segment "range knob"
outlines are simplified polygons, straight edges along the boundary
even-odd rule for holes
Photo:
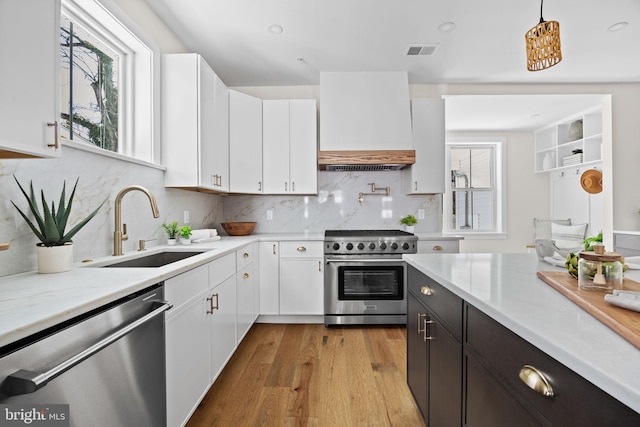
[[[399,245],[395,242],[394,241],[391,245],[391,249],[393,250],[397,250],[398,246]]]
[[[351,243],[347,243],[346,248],[348,250],[352,250],[353,248],[353,244]]]
[[[404,244],[403,242],[402,249],[404,250],[408,250],[410,246],[409,245],[406,241]]]
[[[334,243],[333,244],[333,250],[339,250],[340,246],[340,244],[336,242]]]
[[[357,246],[358,249],[360,250],[364,249],[364,245],[363,243],[359,243]]]
[[[371,242],[368,246],[370,250],[374,250],[375,248],[375,243]]]
[[[380,249],[385,250],[387,248],[387,244],[385,242],[381,242],[383,243],[380,243],[379,247]]]

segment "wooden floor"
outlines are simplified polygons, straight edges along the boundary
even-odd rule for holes
[[[404,327],[354,327],[326,328],[322,325],[255,324],[191,418],[186,427],[221,426],[230,427],[259,426],[425,426],[406,384],[406,335]]]

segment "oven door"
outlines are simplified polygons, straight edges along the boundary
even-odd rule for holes
[[[406,266],[400,258],[373,258],[340,257],[332,256],[325,259],[325,324],[402,324],[406,322]]]

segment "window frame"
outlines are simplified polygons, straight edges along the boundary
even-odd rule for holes
[[[451,183],[451,148],[474,148],[491,147],[493,151],[491,176],[494,194],[493,203],[493,222],[491,230],[470,230],[452,229],[449,219],[452,215],[452,198],[453,192],[449,183],[447,186],[443,198],[443,234],[463,235],[467,239],[506,239],[506,181],[505,177],[506,167],[506,137],[447,137],[445,144],[445,182]]]
[[[118,153],[102,149],[90,143],[71,141],[65,138],[62,144],[78,149],[89,151],[110,157],[139,164],[157,167],[161,165],[159,120],[160,108],[159,102],[160,78],[160,56],[158,46],[143,33],[137,25],[111,0],[62,0],[61,13],[91,31],[95,36],[104,40],[105,44],[116,47],[121,56],[119,90],[119,144]]]

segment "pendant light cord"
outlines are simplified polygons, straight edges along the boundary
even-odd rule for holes
[[[543,15],[543,0],[541,0],[540,15],[540,23],[543,23],[544,22]]]

